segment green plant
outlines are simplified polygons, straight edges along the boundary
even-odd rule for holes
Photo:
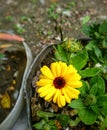
[[[77,119],[73,120],[71,119],[73,118],[68,115],[51,113],[51,112],[47,113],[43,113],[45,114],[39,122],[42,121],[44,128],[44,125],[48,126],[49,130],[52,129],[51,126],[52,125],[52,128],[54,125],[54,129],[57,130],[58,128],[57,126],[56,128],[55,120],[57,120],[60,122],[61,126],[62,127],[66,127],[66,125],[73,126],[77,125],[80,121],[86,125],[91,125],[96,124],[98,125],[98,129],[103,130],[107,127],[107,91],[106,87],[107,83],[107,22],[103,21],[105,22],[98,24],[94,23],[89,25],[86,25],[86,23],[83,24],[83,28],[82,29],[89,38],[86,44],[81,44],[83,43],[79,40],[75,39],[68,39],[64,40],[61,44],[57,44],[54,48],[54,56],[52,59],[55,61],[60,61],[64,62],[68,65],[73,65],[78,72],[82,79],[82,87],[79,87],[76,89],[80,91],[79,97],[75,99],[74,99],[66,106],[76,111],[77,113],[75,114],[76,118]],[[52,73],[56,74],[53,71],[55,69],[58,75],[60,73],[61,77],[60,75],[58,83],[59,86],[63,84],[61,78],[65,78],[64,77],[61,72],[61,71],[58,71],[58,67],[54,65],[54,69],[53,69],[51,65]],[[72,78],[68,84],[71,83],[75,86],[77,82],[74,82],[77,77],[75,79],[73,76],[74,80],[72,83]],[[60,66],[65,72],[72,72],[65,68],[61,66]],[[41,94],[47,93],[42,90],[45,90],[45,86],[44,86],[39,90],[44,92]],[[44,71],[42,70],[46,76],[46,73],[48,76],[48,70]],[[60,100],[63,105],[63,101],[68,100],[66,96],[65,100],[62,101]],[[36,129],[38,125],[37,123],[34,125]],[[70,95],[68,92],[68,99],[72,94]],[[49,113],[49,118],[44,118],[48,115]],[[68,86],[64,86],[66,90]],[[65,79],[64,84],[67,83]],[[42,84],[45,82],[39,82]],[[64,118],[67,120],[62,120]],[[54,124],[52,124],[50,125],[50,122]],[[63,126],[63,124],[67,124],[65,125]],[[61,90],[60,86],[59,89]],[[53,94],[52,99],[54,96]],[[46,83],[48,82],[47,80]],[[56,89],[58,88],[57,86]],[[67,122],[65,121],[68,120]]]
[[[89,22],[90,18],[90,16],[86,15],[88,16],[84,16],[82,19],[82,25],[87,24]]]
[[[73,108],[78,109],[78,113],[80,120],[84,122],[86,125],[90,125],[94,123],[99,120],[99,117],[103,117],[104,118],[107,113],[105,110],[106,108],[107,110],[107,103],[106,105],[107,99],[107,94],[105,92],[105,85],[104,80],[100,77],[102,76],[97,75],[97,76],[90,78],[89,82],[85,81],[83,81],[83,85],[80,89],[81,93],[79,98],[76,100],[73,101],[68,105]]]
[[[56,11],[56,9],[57,5],[54,1],[47,10],[47,11],[49,18],[53,19],[54,20],[58,19],[59,15]]]
[[[2,60],[4,58],[4,54],[0,53],[0,64]]]
[[[20,25],[22,24],[15,24],[14,27],[15,31],[19,34],[23,34],[25,31],[25,29]]]
[[[12,22],[14,19],[14,17],[10,15],[6,16],[5,15],[5,20],[8,22]]]
[[[70,118],[68,115],[60,114],[56,114],[49,112],[45,112],[38,110],[40,111],[36,111],[38,112],[36,113],[39,118],[42,118],[36,123],[35,123],[33,127],[37,129],[38,130],[58,130],[57,125],[58,122],[60,122],[60,126],[59,127],[63,126],[63,127],[67,126],[68,122],[69,124]]]
[[[64,42],[60,45],[60,43],[55,49],[55,59],[53,60],[59,61],[63,61],[67,63],[68,64],[73,64],[75,67],[79,72],[83,80],[83,86],[79,89],[81,93],[80,94],[79,98],[72,101],[69,105],[69,107],[73,108],[78,110],[78,115],[81,121],[87,125],[89,125],[93,124],[97,122],[101,127],[101,129],[106,127],[105,122],[107,122],[106,119],[107,112],[105,111],[107,108],[107,103],[106,105],[107,99],[107,94],[105,90],[106,89],[105,82],[106,84],[107,74],[107,26],[107,22],[104,21],[103,23],[99,24],[95,23],[90,25],[83,24],[83,29],[82,27],[83,32],[91,38],[88,43],[84,46],[78,41],[74,39],[69,39]]]
[[[70,9],[72,9],[70,8],[76,7],[77,3],[77,1],[73,0],[75,1],[71,1],[67,3],[67,7],[65,8]]]

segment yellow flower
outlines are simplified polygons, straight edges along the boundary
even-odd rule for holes
[[[52,101],[57,104],[58,104],[59,107],[62,107],[66,105],[66,103],[70,103],[72,99],[77,99],[79,95],[80,91],[76,89],[82,86],[82,82],[80,80],[81,78],[79,74],[78,74],[76,69],[71,65],[67,66],[67,64],[63,62],[59,61],[61,62],[55,62],[51,63],[50,68],[44,65],[40,70],[42,74],[40,76],[40,80],[36,82],[37,87],[38,85],[38,90],[39,96],[44,98],[45,100],[49,102]]]

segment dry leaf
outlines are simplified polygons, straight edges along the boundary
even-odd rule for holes
[[[1,46],[0,44],[0,49],[4,49],[12,46],[12,44],[2,44]]]
[[[1,102],[1,104],[3,108],[8,109],[11,107],[11,101],[10,97],[6,91],[5,93],[2,97]]]

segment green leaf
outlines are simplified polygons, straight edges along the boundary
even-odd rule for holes
[[[70,60],[70,64],[74,64],[72,65],[78,70],[82,69],[87,63],[88,59],[88,54],[86,50],[84,48],[84,50],[77,52]]]
[[[4,59],[4,54],[1,54],[0,52],[0,59],[1,61],[3,57]]]
[[[100,130],[105,130],[106,127],[107,129],[107,116],[106,116],[100,128]]]
[[[104,21],[101,25],[100,23],[99,32],[99,33],[107,36],[107,21]]]
[[[92,86],[96,87],[94,86],[98,87],[97,94],[95,95],[103,95],[105,92],[105,83],[102,77],[98,76],[93,77],[90,81],[90,86]]]
[[[80,92],[80,95],[83,96],[87,94],[88,92],[89,94],[90,87],[87,81],[82,81],[82,85],[83,83],[82,87],[78,88]]]
[[[93,40],[89,42],[87,46],[86,44],[86,50],[90,52],[90,57],[93,57],[94,60],[97,56],[97,58],[100,59],[98,60],[103,62],[102,59],[102,51],[99,49],[98,44],[95,40]],[[92,54],[92,55],[91,56],[91,54]],[[94,55],[93,56],[93,54],[94,54]]]
[[[100,24],[95,23],[89,24],[91,25],[84,24],[82,28],[82,32],[83,32],[88,36],[91,38],[96,39],[96,37],[95,32],[99,32],[99,28]]]
[[[104,106],[101,110],[101,112],[104,116],[107,115],[107,106]]]
[[[103,48],[107,48],[107,40],[105,38],[102,42],[102,46]]]
[[[55,126],[51,126],[50,129],[51,130],[57,130],[59,129]]]
[[[98,87],[95,83],[93,86],[92,85],[89,93],[95,95],[96,95],[98,91]]]
[[[66,52],[61,45],[57,45],[57,47],[55,49],[55,54],[54,52],[55,58],[57,61],[62,61],[67,63],[67,57]]]
[[[79,113],[79,117],[81,121],[87,125],[91,125],[91,124],[95,123],[95,122],[97,118],[97,114],[91,110],[87,108],[83,108],[85,109],[80,109],[78,115]]]
[[[55,124],[55,119],[51,119],[50,121],[49,119],[48,125],[50,126],[50,130],[58,130],[58,129]]]
[[[97,114],[99,114],[99,110],[96,104],[89,107]]]
[[[84,18],[83,16],[82,23],[83,24],[85,24],[89,22],[90,18],[90,16],[85,16]]]
[[[77,116],[75,120],[71,119],[70,118],[69,124],[71,127],[76,126],[79,124],[80,120]]]
[[[79,71],[80,74],[82,78],[91,77],[93,77],[99,74],[101,70],[102,69],[98,68],[92,67],[94,68],[87,68],[84,70]]]
[[[106,107],[107,109],[107,95],[101,95],[103,96],[99,96],[98,99],[97,103],[99,107]]]
[[[68,125],[70,118],[68,115],[60,114],[56,116],[56,119],[60,121],[62,127],[63,126],[64,127]]]
[[[34,128],[38,130],[42,130],[44,125],[45,123],[46,125],[46,121],[45,120],[41,120],[41,121],[33,125]]]
[[[82,99],[76,99],[72,101],[71,100],[71,104],[70,102],[68,106],[69,106],[69,107],[78,109],[85,108],[85,106],[83,102],[82,103]]]
[[[88,36],[90,36],[90,33],[91,29],[89,25],[85,24],[82,26],[82,32],[86,34]]]
[[[39,111],[41,110],[37,111],[37,116],[43,118],[48,118],[46,117],[50,118],[48,117],[54,117],[55,116],[54,113],[41,111]]]

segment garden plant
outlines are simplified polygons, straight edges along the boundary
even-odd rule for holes
[[[41,64],[41,66],[37,73],[34,76],[32,80],[32,94],[31,103],[32,129],[43,130],[64,130],[68,129],[77,130],[87,129],[96,130],[105,130],[107,127],[107,22],[105,21],[101,23],[96,23],[86,24],[82,27],[82,31],[89,37],[84,42],[80,39],[70,38],[66,38],[59,44],[52,45],[52,50]]]

